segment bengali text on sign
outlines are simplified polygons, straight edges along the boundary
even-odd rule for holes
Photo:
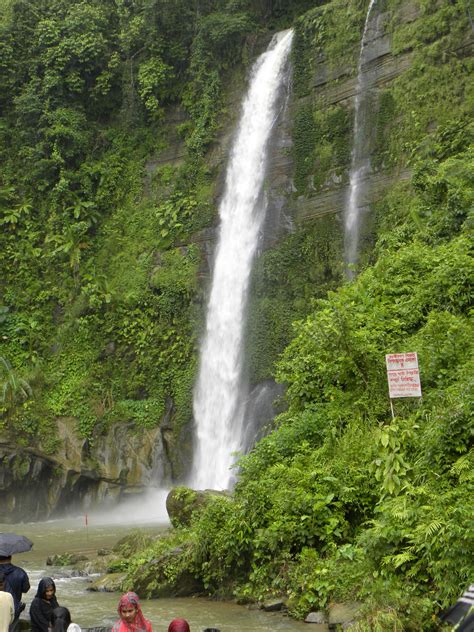
[[[389,388],[389,398],[415,397],[422,397],[417,355],[416,351],[411,353],[386,354],[387,375]]]

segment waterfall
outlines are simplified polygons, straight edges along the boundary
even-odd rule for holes
[[[370,156],[367,147],[367,119],[364,99],[367,88],[367,76],[364,70],[364,66],[366,59],[366,49],[368,25],[371,13],[376,0],[370,0],[361,41],[358,66],[354,113],[354,125],[349,188],[346,204],[345,217],[345,259],[347,275],[350,279],[354,276],[352,266],[357,263],[360,225],[360,211],[367,178],[370,172]]]
[[[190,484],[196,488],[228,489],[232,485],[233,475],[230,469],[234,461],[234,453],[243,449],[245,403],[247,392],[243,377],[243,345],[247,297],[252,263],[261,231],[266,209],[264,182],[268,144],[272,128],[277,118],[280,88],[287,74],[288,60],[293,31],[284,31],[274,37],[267,51],[258,58],[252,70],[248,92],[243,103],[240,120],[228,162],[224,192],[219,209],[220,225],[207,316],[205,333],[201,348],[199,371],[194,393],[195,446]]]

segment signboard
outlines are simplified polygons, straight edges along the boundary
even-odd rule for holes
[[[414,397],[422,397],[417,354],[415,351],[410,353],[388,354],[385,356],[386,360],[388,383],[389,387],[389,396],[392,400],[393,398]]]

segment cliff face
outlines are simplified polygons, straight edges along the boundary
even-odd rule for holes
[[[298,223],[315,220],[328,213],[343,214],[347,197],[350,156],[353,142],[354,103],[357,91],[357,69],[360,52],[360,41],[353,45],[349,43],[344,55],[338,55],[332,50],[327,50],[327,42],[322,42],[320,46],[316,46],[304,81],[300,81],[299,94],[293,102],[293,121],[309,110],[316,119],[320,115],[333,115],[336,127],[329,136],[329,144],[338,150],[330,162],[316,158],[306,171],[304,181],[300,180],[301,195],[297,195],[295,206],[295,216]],[[398,77],[409,69],[413,56],[412,50],[394,51],[392,46],[394,23],[399,30],[420,18],[419,4],[411,0],[404,0],[395,10],[380,10],[376,2],[368,19],[362,70],[364,77],[366,132],[366,149],[369,156],[375,152],[377,140],[377,126],[387,125],[388,121],[379,122],[380,98]],[[362,211],[368,211],[371,205],[382,198],[392,183],[410,178],[410,170],[400,165],[374,163],[361,201]],[[320,25],[332,18],[330,6],[327,11],[321,10]],[[347,15],[346,19],[360,22],[365,16],[361,13],[357,15]],[[322,140],[317,135],[322,131],[311,129],[316,144]],[[307,61],[307,50],[299,59],[300,64]],[[334,14],[342,18],[335,2]],[[308,161],[308,154],[301,159]],[[341,125],[337,131],[337,119]],[[314,145],[307,153],[314,151]]]
[[[358,83],[358,67],[367,8],[340,2],[332,2],[304,13],[296,22],[293,56],[294,77],[291,95],[276,130],[267,179],[270,201],[264,243],[272,248],[256,262],[251,301],[247,351],[251,378],[256,383],[272,374],[274,362],[291,338],[290,321],[306,317],[311,298],[323,297],[344,280],[344,220],[349,191],[349,178],[354,137],[354,112]],[[364,150],[370,158],[371,168],[364,182],[359,202],[360,224],[360,257],[362,265],[370,256],[379,206],[394,186],[410,179],[411,173],[403,150],[390,152],[389,137],[407,114],[405,103],[397,110],[393,93],[401,78],[405,81],[415,55],[412,42],[402,43],[405,30],[416,30],[427,18],[416,1],[405,1],[375,3],[367,23],[362,70],[364,78],[363,110],[364,126]]]
[[[163,448],[160,428],[137,432],[130,423],[115,424],[105,435],[96,438],[92,446],[89,441],[78,438],[74,419],[62,418],[57,421],[61,449],[53,455],[47,455],[38,449],[13,447],[7,443],[0,442],[0,502],[6,511],[2,515],[2,521],[15,522],[22,520],[35,520],[60,515],[64,512],[80,512],[94,507],[112,505],[126,494],[141,493],[150,482],[165,479]]]
[[[96,264],[113,280],[90,279],[87,292],[71,307],[96,334],[71,329],[79,345],[90,345],[90,356],[84,355],[83,366],[72,365],[70,383],[96,363],[117,382],[128,384],[119,398],[122,408],[96,428],[91,439],[79,439],[76,428],[83,406],[76,411],[58,387],[53,403],[58,448],[25,447],[12,437],[0,439],[0,500],[8,509],[8,520],[44,518],[59,512],[111,501],[144,488],[151,481],[165,485],[184,476],[191,453],[190,403],[194,374],[198,333],[202,325],[215,236],[216,210],[224,181],[226,158],[240,106],[241,90],[228,87],[226,108],[221,117],[219,135],[205,157],[206,169],[200,191],[208,217],[194,232],[175,241],[152,237],[168,227],[156,222],[157,210],[172,190],[188,151],[181,131],[189,122],[181,108],[170,108],[164,115],[159,146],[147,158],[129,207],[106,219],[100,246],[110,239],[109,250],[98,254]],[[293,57],[294,77],[292,93],[284,96],[274,135],[265,188],[270,203],[254,273],[247,337],[248,370],[257,402],[263,389],[273,392],[273,363],[291,339],[291,321],[306,317],[310,302],[340,284],[343,278],[343,218],[349,182],[358,61],[366,8],[335,1],[311,10],[297,20]],[[439,90],[440,100],[451,94],[456,104],[463,96],[455,89],[456,67],[450,80],[424,84],[437,67],[440,73],[454,59],[461,66],[473,43],[465,34],[455,43],[445,41],[452,30],[449,15],[438,17],[444,3],[419,3],[414,0],[386,0],[375,4],[368,24],[364,68],[367,90],[367,150],[371,157],[371,169],[361,201],[361,257],[364,262],[370,255],[377,215],[387,193],[411,177],[410,156],[419,136],[448,114],[428,103],[424,110],[422,90]],[[93,300],[115,305],[96,328]],[[439,58],[419,60],[425,44],[440,41]],[[153,424],[140,425],[142,409],[150,399],[154,407]],[[195,211],[196,200],[177,196],[177,204]],[[146,286],[147,294],[133,300],[134,286]],[[127,243],[147,241],[147,253],[137,245],[127,250]],[[178,363],[160,384],[161,377],[178,357]],[[167,350],[158,349],[157,341],[166,340]],[[260,424],[268,422],[268,415],[259,413]],[[176,315],[188,320],[185,331]],[[57,380],[70,377],[63,368]],[[81,386],[89,397],[87,379]],[[157,318],[160,309],[169,320]],[[191,224],[195,220],[191,212],[186,216]],[[105,381],[99,370],[96,382]],[[176,270],[188,270],[181,278]]]

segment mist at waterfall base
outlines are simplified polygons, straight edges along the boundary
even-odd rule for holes
[[[366,60],[367,31],[372,10],[376,0],[371,0],[367,11],[360,48],[354,110],[353,144],[351,157],[350,180],[345,212],[345,253],[346,273],[348,278],[352,279],[354,275],[354,268],[357,263],[358,255],[361,214],[361,210],[367,179],[371,171],[370,156],[367,147],[367,126],[368,122],[367,101],[368,82],[364,67]]]
[[[199,371],[194,394],[195,446],[190,485],[195,488],[230,489],[234,476],[231,468],[236,454],[245,448],[246,425],[245,404],[248,397],[248,387],[243,376],[243,350],[248,292],[252,265],[261,234],[267,203],[263,187],[266,170],[268,145],[279,111],[281,89],[289,75],[288,60],[293,35],[293,31],[284,31],[274,37],[267,51],[258,58],[252,70],[248,91],[243,103],[241,116],[227,166],[225,190],[219,209],[220,223],[204,337],[201,348]]]
[[[83,516],[87,516],[88,522],[95,525],[127,524],[137,526],[146,524],[169,525],[169,519],[166,507],[166,500],[169,490],[161,488],[149,488],[141,494],[137,494],[131,495],[122,499],[116,504],[111,505],[103,504],[84,511]]]

